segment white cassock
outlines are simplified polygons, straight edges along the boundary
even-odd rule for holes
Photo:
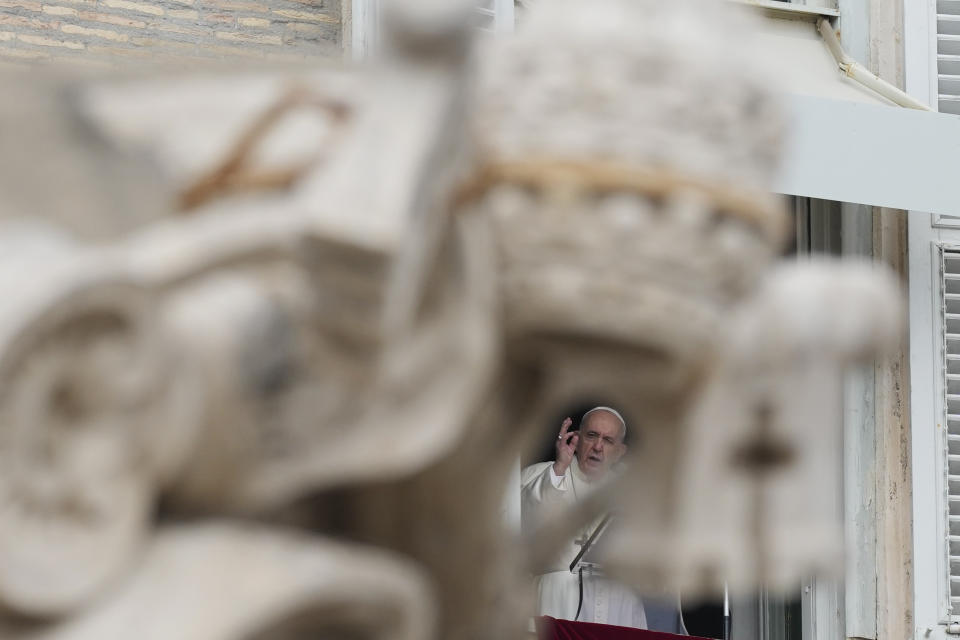
[[[574,540],[585,538],[600,523],[600,519],[580,531],[548,565],[536,568],[535,584],[537,603],[537,615],[545,615],[560,619],[574,620],[647,629],[647,619],[642,600],[634,591],[603,576],[583,574],[583,601],[579,616],[577,612],[580,595],[580,575],[570,572],[569,565],[582,548]],[[521,476],[522,516],[524,528],[533,526],[542,510],[570,506],[583,499],[596,488],[596,484],[587,480],[574,458],[564,477],[553,473],[553,462],[535,464],[524,469]]]

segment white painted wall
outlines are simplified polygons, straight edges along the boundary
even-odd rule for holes
[[[960,215],[960,190],[958,184],[957,160],[960,156],[960,116],[799,95],[790,95],[785,98],[790,111],[791,124],[784,161],[772,190],[782,193],[899,209]]]

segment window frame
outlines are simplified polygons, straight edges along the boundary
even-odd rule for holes
[[[361,60],[371,57],[375,51],[380,38],[379,28],[380,22],[380,0],[348,0],[351,4],[351,55],[354,60]]]
[[[945,640],[950,626],[960,624],[960,616],[950,614],[949,576],[947,536],[946,433],[944,421],[946,415],[942,344],[944,328],[942,311],[943,299],[940,251],[944,248],[960,250],[960,229],[938,226],[936,216],[913,211],[909,220],[909,315],[910,331],[912,471],[913,493],[914,620],[916,637],[928,640]]]
[[[351,4],[351,54],[354,60],[361,60],[366,59],[374,55],[378,49],[381,36],[381,0],[348,0]],[[514,0],[492,0],[494,33],[513,32],[516,19]]]
[[[941,223],[940,216],[921,212],[909,212],[908,240],[911,444],[913,540],[913,593],[914,637],[918,640],[945,640],[956,627],[959,617],[950,615],[946,504],[946,461],[945,397],[941,338],[943,331],[940,247],[960,248],[960,228]],[[936,25],[936,0],[920,0],[903,4],[905,91],[937,110],[938,95]]]

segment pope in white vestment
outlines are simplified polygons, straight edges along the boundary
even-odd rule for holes
[[[627,426],[618,412],[606,407],[596,407],[583,416],[579,432],[567,432],[573,422],[568,418],[564,422],[556,443],[557,460],[526,467],[521,474],[523,526],[530,527],[543,511],[573,505],[610,479],[615,464],[619,461],[627,447],[623,441]],[[536,587],[538,614],[556,618],[648,629],[646,612],[642,600],[630,589],[599,575],[583,573],[583,599],[580,598],[580,575],[570,571],[569,565],[582,548],[572,539],[550,564],[537,568]],[[599,520],[579,533],[575,538],[583,539],[599,524]]]

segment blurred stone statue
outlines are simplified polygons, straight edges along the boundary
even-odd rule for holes
[[[516,36],[474,43],[468,1],[385,2],[383,60],[368,67],[130,78],[15,78],[0,104],[0,449],[0,636],[17,639],[169,638],[223,640],[312,636],[458,640],[521,637],[533,608],[525,575],[554,557],[578,530],[615,505],[625,520],[608,553],[619,580],[638,587],[716,589],[721,583],[782,585],[804,572],[830,567],[838,551],[836,491],[824,469],[836,455],[842,370],[895,344],[901,330],[898,290],[890,275],[843,262],[776,265],[788,224],[777,200],[766,191],[780,147],[783,122],[755,61],[741,47],[750,32],[749,16],[711,0],[554,0],[533,5]],[[518,538],[501,520],[509,470],[559,403],[597,393],[644,420],[644,444],[625,471],[581,502],[543,517],[535,545]]]

